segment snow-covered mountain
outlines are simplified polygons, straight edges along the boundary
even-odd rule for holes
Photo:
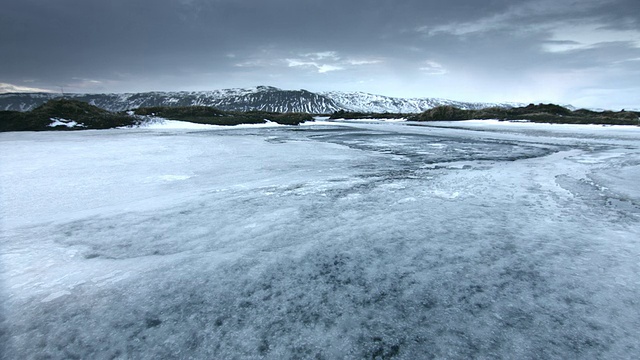
[[[511,107],[520,106],[523,104],[509,103],[485,103],[465,102],[436,98],[401,98],[391,97],[360,92],[344,92],[332,91],[330,92],[321,92],[320,94],[332,99],[346,110],[362,112],[371,112],[382,113],[386,112],[395,113],[418,113],[432,108],[437,106],[448,105],[467,110],[472,110],[498,106],[499,107]]]
[[[521,104],[503,103],[474,103],[432,98],[413,98],[409,99],[370,94],[362,92],[326,92],[316,93],[305,90],[287,90],[266,86],[249,88],[191,92],[156,92],[113,94],[64,94],[64,97],[82,101],[112,111],[121,111],[142,107],[165,106],[210,106],[229,111],[241,111],[256,110],[278,112],[298,112],[326,114],[341,110],[363,112],[418,113],[440,105],[450,105],[465,109],[475,109],[493,106],[513,107]],[[62,94],[44,93],[12,93],[8,94],[0,94],[0,110],[28,111],[54,98],[60,98]]]
[[[330,99],[321,95],[304,90],[284,90],[272,87],[260,86],[254,88],[238,89],[228,89],[212,91],[184,92],[159,92],[108,94],[64,94],[65,98],[80,100],[111,111],[121,111],[143,107],[166,106],[210,106],[229,111],[242,111],[255,110],[279,112],[331,113],[343,108]],[[10,94],[0,94],[0,110],[28,111],[42,104],[51,99],[61,97],[61,94],[45,93],[14,93]]]

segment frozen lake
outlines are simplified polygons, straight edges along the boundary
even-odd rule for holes
[[[182,129],[178,126],[97,131],[0,134],[0,321],[1,358],[106,359],[118,358],[283,359],[439,358],[590,359],[637,358],[640,346],[640,128],[467,122],[420,124],[355,121],[286,127]]]

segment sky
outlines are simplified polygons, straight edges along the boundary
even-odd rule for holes
[[[161,91],[194,91],[267,85],[288,89],[304,89],[312,91],[359,91],[397,97],[434,97],[465,101],[550,102],[584,107],[613,109],[640,108],[640,2],[634,0],[205,0],[2,0],[0,17],[0,92],[46,91],[87,93]]]

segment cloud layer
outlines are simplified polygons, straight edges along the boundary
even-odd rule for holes
[[[469,0],[425,1],[357,0],[353,1],[259,0],[113,0],[108,2],[92,0],[6,0],[0,15],[0,41],[4,48],[0,55],[0,82],[17,86],[85,92],[112,92],[162,90],[202,90],[263,84],[289,88],[304,88],[312,90],[357,90],[395,96],[442,97],[474,101],[549,101],[596,107],[640,107],[640,10],[636,0],[562,0],[514,1],[500,0],[484,3]]]

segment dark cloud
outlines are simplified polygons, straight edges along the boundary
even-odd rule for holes
[[[549,100],[572,102],[570,94],[582,89],[614,84],[640,79],[633,70],[640,46],[640,30],[636,0],[583,0],[494,1],[450,0],[446,1],[396,0],[319,1],[301,0],[50,0],[5,0],[0,13],[0,82],[23,86],[52,88],[66,86],[76,91],[122,91],[202,89],[263,84],[317,90],[361,90],[401,96],[444,96],[467,100],[509,100],[518,101]],[[534,83],[529,90],[521,90],[531,78],[566,77],[566,73],[583,74],[585,78],[570,81],[545,92],[544,86]]]

